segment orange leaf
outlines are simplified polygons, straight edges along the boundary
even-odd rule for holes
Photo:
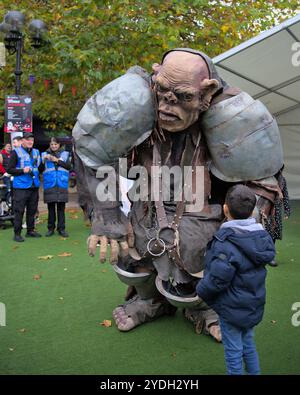
[[[112,325],[112,324],[111,320],[103,320],[103,322],[99,324],[106,327],[111,327]]]
[[[33,279],[35,280],[39,280],[41,277],[41,275],[34,275]]]
[[[64,252],[60,254],[57,255],[60,257],[67,257],[72,256],[72,253]]]

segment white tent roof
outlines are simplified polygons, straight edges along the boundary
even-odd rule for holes
[[[265,104],[277,120],[281,134],[285,160],[285,173],[291,198],[300,199],[300,65],[292,64],[292,55],[300,61],[300,14],[279,25],[214,58],[213,61],[221,77],[232,86],[237,86]],[[299,43],[298,49],[292,48],[295,41]]]

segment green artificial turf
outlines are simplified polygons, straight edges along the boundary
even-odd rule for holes
[[[151,323],[139,327],[128,333],[119,333],[112,319],[112,309],[122,302],[127,287],[119,281],[109,264],[100,265],[96,259],[88,256],[86,250],[86,239],[90,230],[82,224],[81,214],[67,213],[67,228],[71,237],[65,240],[56,235],[50,238],[28,239],[23,243],[12,242],[12,228],[0,230],[0,301],[6,305],[7,319],[6,326],[0,327],[0,374],[156,374],[224,374],[225,370],[222,345],[216,343],[208,336],[194,334],[192,325],[184,319],[181,310],[172,317],[163,317]],[[268,268],[267,289],[267,301],[264,320],[256,329],[256,338],[263,374],[300,374],[300,326],[294,327],[291,323],[293,303],[300,302],[300,227],[300,202],[293,205],[293,215],[285,224],[284,240],[277,243],[279,268]],[[112,320],[112,326],[108,328],[99,324],[105,320]],[[46,223],[38,225],[39,232],[46,233]],[[54,255],[53,259],[41,260],[38,256]],[[63,252],[72,253],[70,257],[58,257]]]

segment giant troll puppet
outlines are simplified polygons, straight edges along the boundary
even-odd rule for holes
[[[276,122],[263,104],[236,88],[229,87],[218,75],[209,57],[202,53],[191,49],[174,49],[164,55],[161,64],[154,64],[151,77],[138,66],[132,68],[123,76],[111,82],[89,99],[79,114],[73,132],[77,162],[80,204],[89,213],[92,223],[91,234],[88,240],[88,252],[93,256],[100,244],[100,261],[104,263],[110,244],[110,260],[119,278],[128,285],[128,291],[124,302],[114,309],[113,316],[119,331],[127,331],[165,314],[174,314],[178,307],[182,307],[185,317],[194,323],[196,332],[212,335],[215,339],[220,340],[218,315],[195,295],[195,285],[203,275],[205,248],[223,219],[222,208],[226,191],[233,183],[244,183],[254,190],[257,197],[257,203],[254,214],[271,234],[274,240],[281,237],[281,212],[288,199],[285,181],[281,173],[283,162],[280,136]],[[132,202],[130,214],[126,218],[121,209],[120,198],[109,189],[119,179],[114,173],[114,168],[125,177],[134,178],[138,188],[134,185],[129,195]],[[171,178],[169,190],[165,184],[163,168],[185,176]],[[163,189],[169,191],[167,198],[163,193]],[[119,156],[124,160],[118,164]]]

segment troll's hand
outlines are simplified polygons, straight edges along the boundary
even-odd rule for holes
[[[118,255],[124,256],[128,256],[128,245],[127,241],[118,241],[114,239],[110,239],[105,236],[90,235],[87,240],[88,252],[90,256],[95,256],[96,251],[98,243],[100,244],[100,255],[99,262],[104,263],[107,259],[108,244],[110,247],[110,258],[109,260],[111,264],[116,264],[118,260]]]

